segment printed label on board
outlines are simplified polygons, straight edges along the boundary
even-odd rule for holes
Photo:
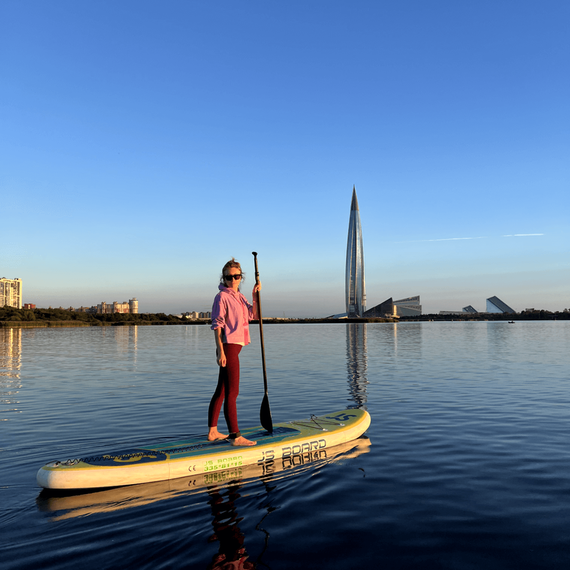
[[[209,460],[204,463],[204,472],[208,472],[239,467],[243,465],[243,461],[242,456],[233,456],[229,457],[221,458]]]
[[[325,448],[327,444],[325,439],[320,439],[318,440],[314,440],[310,442],[288,446],[284,446],[282,449],[282,453],[281,457],[285,458],[289,457],[293,455],[298,455]]]

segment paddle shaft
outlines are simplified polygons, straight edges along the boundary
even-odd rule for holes
[[[265,355],[263,332],[262,314],[259,289],[256,293],[257,309],[260,331],[260,337],[264,386],[265,393],[262,402],[260,410],[260,416],[261,426],[269,432],[273,433],[273,426],[269,402]],[[254,259],[256,284],[259,285],[259,275],[256,252],[252,252]]]
[[[264,386],[265,394],[268,394],[267,376],[266,369],[265,355],[264,344],[263,329],[262,318],[262,312],[260,299],[260,295],[259,291],[256,292],[257,300],[257,309],[260,331],[260,337],[262,360],[263,375],[264,381]],[[256,284],[259,285],[259,275],[257,259],[257,252],[252,252],[254,257],[255,271],[255,276]]]

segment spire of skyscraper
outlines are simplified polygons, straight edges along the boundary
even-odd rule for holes
[[[362,317],[366,309],[366,302],[364,266],[363,241],[358,202],[354,184],[353,189],[348,233],[345,280],[346,310],[348,317]]]

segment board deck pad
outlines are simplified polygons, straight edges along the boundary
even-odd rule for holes
[[[103,455],[87,457],[80,460],[84,463],[95,466],[109,466],[129,462],[147,463],[167,460],[169,456],[182,457],[204,455],[209,455],[217,448],[230,446],[226,440],[208,441],[203,435],[189,439],[165,444],[157,444],[144,447],[125,450]],[[271,433],[264,430],[252,433],[247,433],[247,438],[256,441],[258,445],[278,442],[290,436],[299,434],[300,430],[282,426],[277,428]]]
[[[257,445],[249,447],[233,446],[229,440],[208,441],[206,436],[195,436],[180,440],[152,444],[105,453],[91,454],[81,458],[50,462],[38,470],[37,479],[39,486],[49,489],[82,489],[112,487],[159,481],[261,463],[330,447],[354,440],[364,433],[370,424],[370,416],[365,410],[349,409],[339,412],[292,422],[276,424],[271,433],[259,427],[242,430],[242,435],[248,439],[257,441]]]

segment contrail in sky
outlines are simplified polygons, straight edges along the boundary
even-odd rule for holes
[[[469,240],[486,239],[490,239],[486,236],[481,236],[477,237],[461,237],[445,238],[441,238],[421,240],[414,240],[402,242],[395,242],[398,243],[412,243],[435,242],[450,241]],[[502,237],[506,238],[511,237],[526,237],[543,236],[546,234],[540,233],[530,233],[526,234],[517,234],[503,235]]]
[[[479,237],[461,237],[447,238],[443,238],[424,240],[418,240],[421,241],[429,242],[446,241],[469,240],[478,239],[487,239],[484,235]]]

